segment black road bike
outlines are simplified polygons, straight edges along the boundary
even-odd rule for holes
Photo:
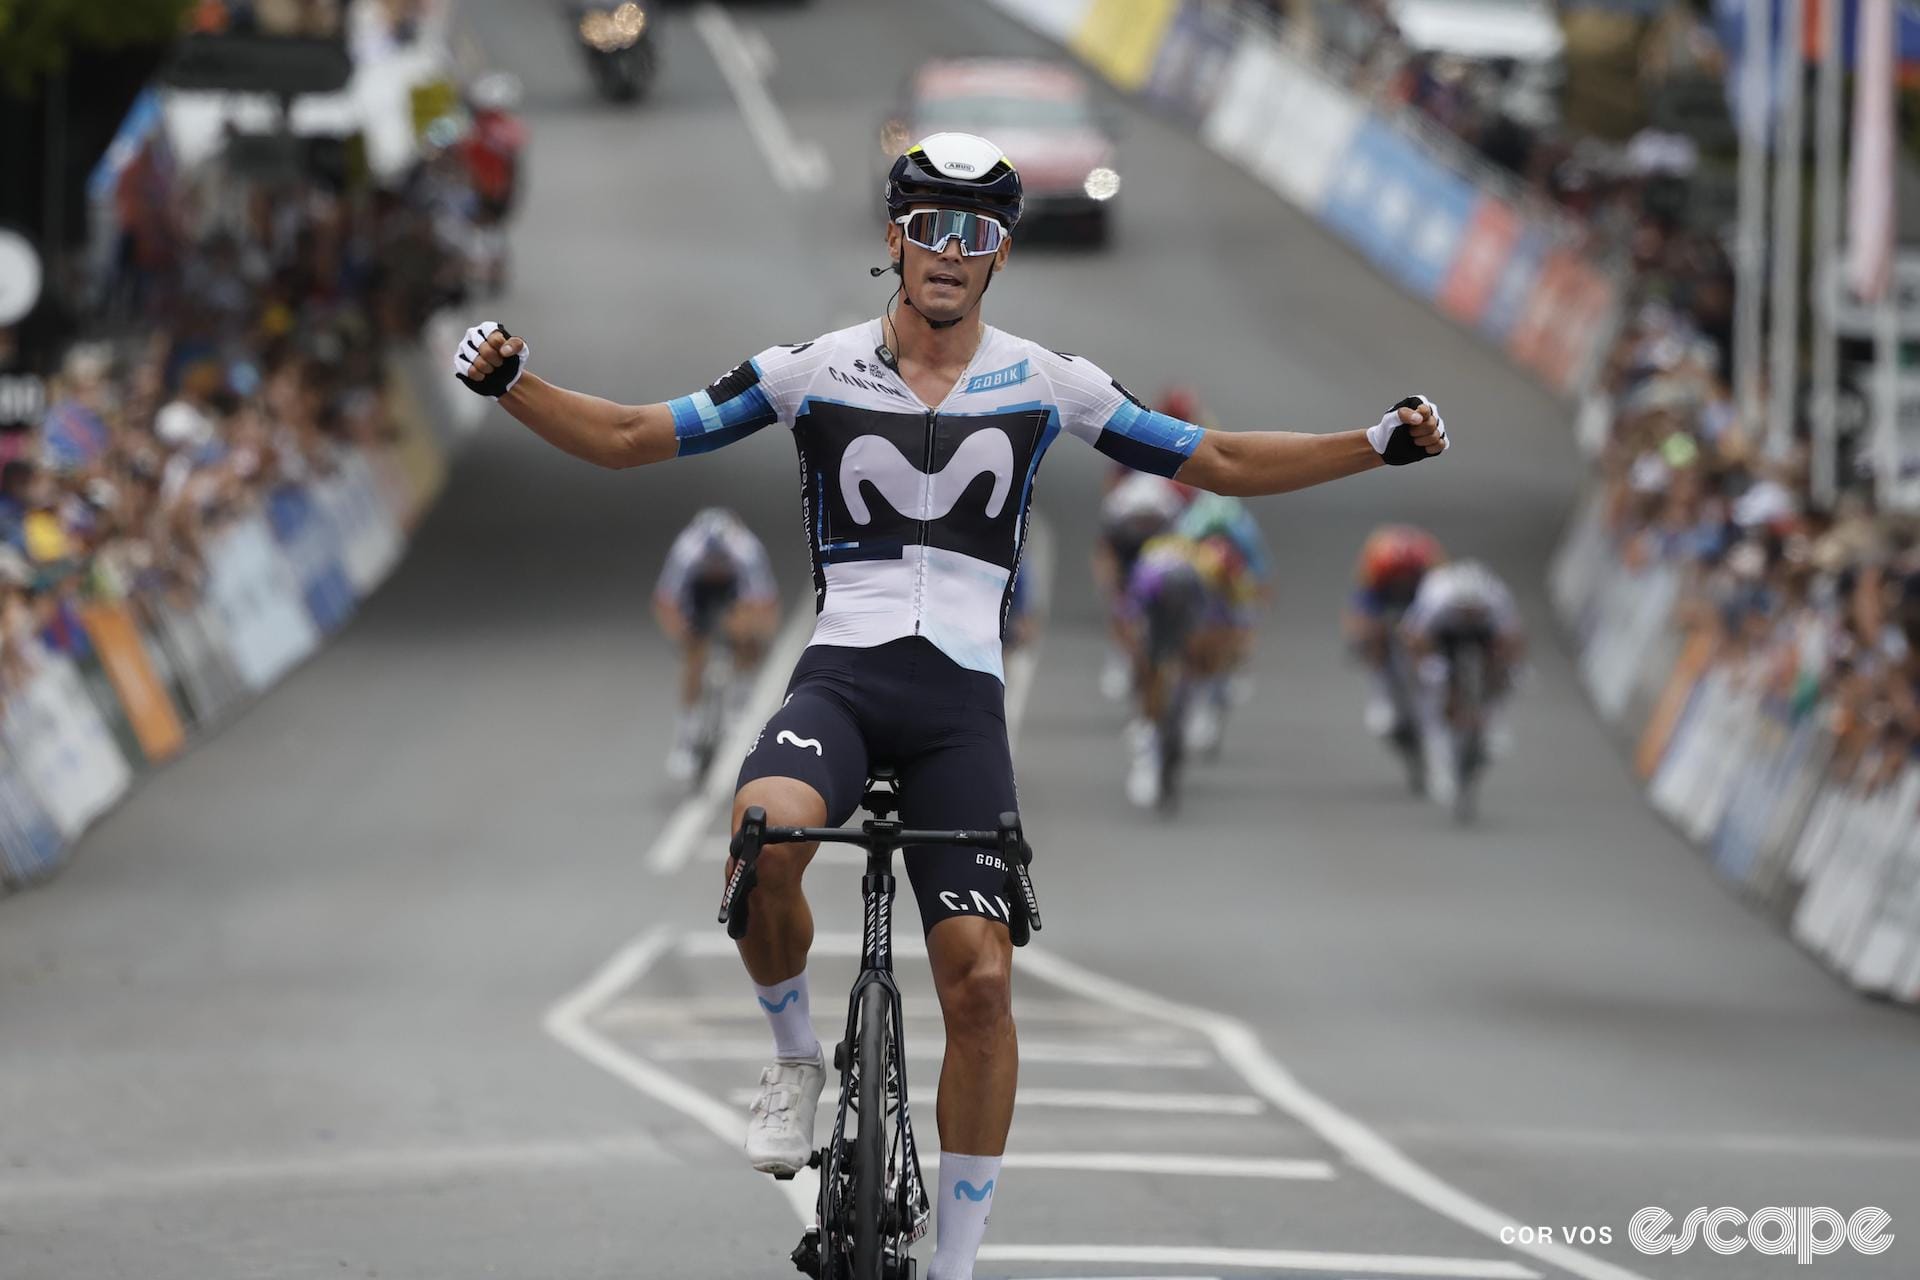
[[[1474,822],[1478,811],[1477,787],[1488,761],[1485,741],[1486,713],[1490,690],[1493,636],[1483,628],[1466,628],[1440,636],[1441,647],[1448,657],[1447,723],[1452,736],[1456,781],[1453,809],[1456,821],[1464,824]]]
[[[995,851],[1007,872],[1006,894],[997,902],[1017,947],[1042,926],[1028,867],[1032,856],[1015,812],[1002,813],[994,831],[907,830],[897,821],[898,782],[893,769],[875,768],[862,803],[871,817],[857,829],[769,827],[762,807],[748,807],[730,848],[735,861],[717,917],[736,941],[745,935],[759,854],[765,845],[818,842],[853,844],[866,848],[862,966],[852,988],[845,1033],[832,1055],[842,1085],[829,1144],[813,1153],[808,1165],[821,1171],[816,1225],[809,1227],[791,1256],[797,1269],[815,1280],[915,1280],[911,1245],[927,1232],[930,1206],[910,1125],[900,996],[892,969],[891,928],[896,882],[892,870],[893,853],[908,845],[944,844]]]

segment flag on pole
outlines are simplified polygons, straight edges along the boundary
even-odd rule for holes
[[[1853,152],[1849,185],[1848,240],[1845,275],[1848,284],[1862,300],[1878,300],[1889,286],[1895,241],[1895,16],[1893,0],[1860,0],[1856,36],[1856,71],[1852,126]]]

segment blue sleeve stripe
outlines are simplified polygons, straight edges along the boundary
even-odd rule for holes
[[[778,420],[778,416],[763,390],[754,384],[717,405],[707,390],[670,401],[668,406],[673,416],[679,455],[708,452],[734,442]]]
[[[1126,466],[1170,478],[1194,452],[1204,434],[1203,428],[1166,415],[1143,409],[1126,400],[1112,414],[1094,442],[1096,449]]]

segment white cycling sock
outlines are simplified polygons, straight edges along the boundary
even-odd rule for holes
[[[927,1280],[972,1280],[974,1261],[984,1237],[1003,1157],[960,1154],[941,1152],[938,1201],[938,1244],[927,1273]]]
[[[775,1059],[783,1061],[811,1060],[821,1052],[821,1046],[811,1022],[806,974],[804,970],[800,974],[773,986],[754,985],[759,1004],[767,1016],[775,1040]]]

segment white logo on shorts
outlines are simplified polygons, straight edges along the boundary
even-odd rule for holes
[[[812,749],[819,756],[823,757],[824,753],[820,741],[816,739],[799,737],[790,730],[783,729],[776,735],[776,743],[790,745],[800,748]]]

